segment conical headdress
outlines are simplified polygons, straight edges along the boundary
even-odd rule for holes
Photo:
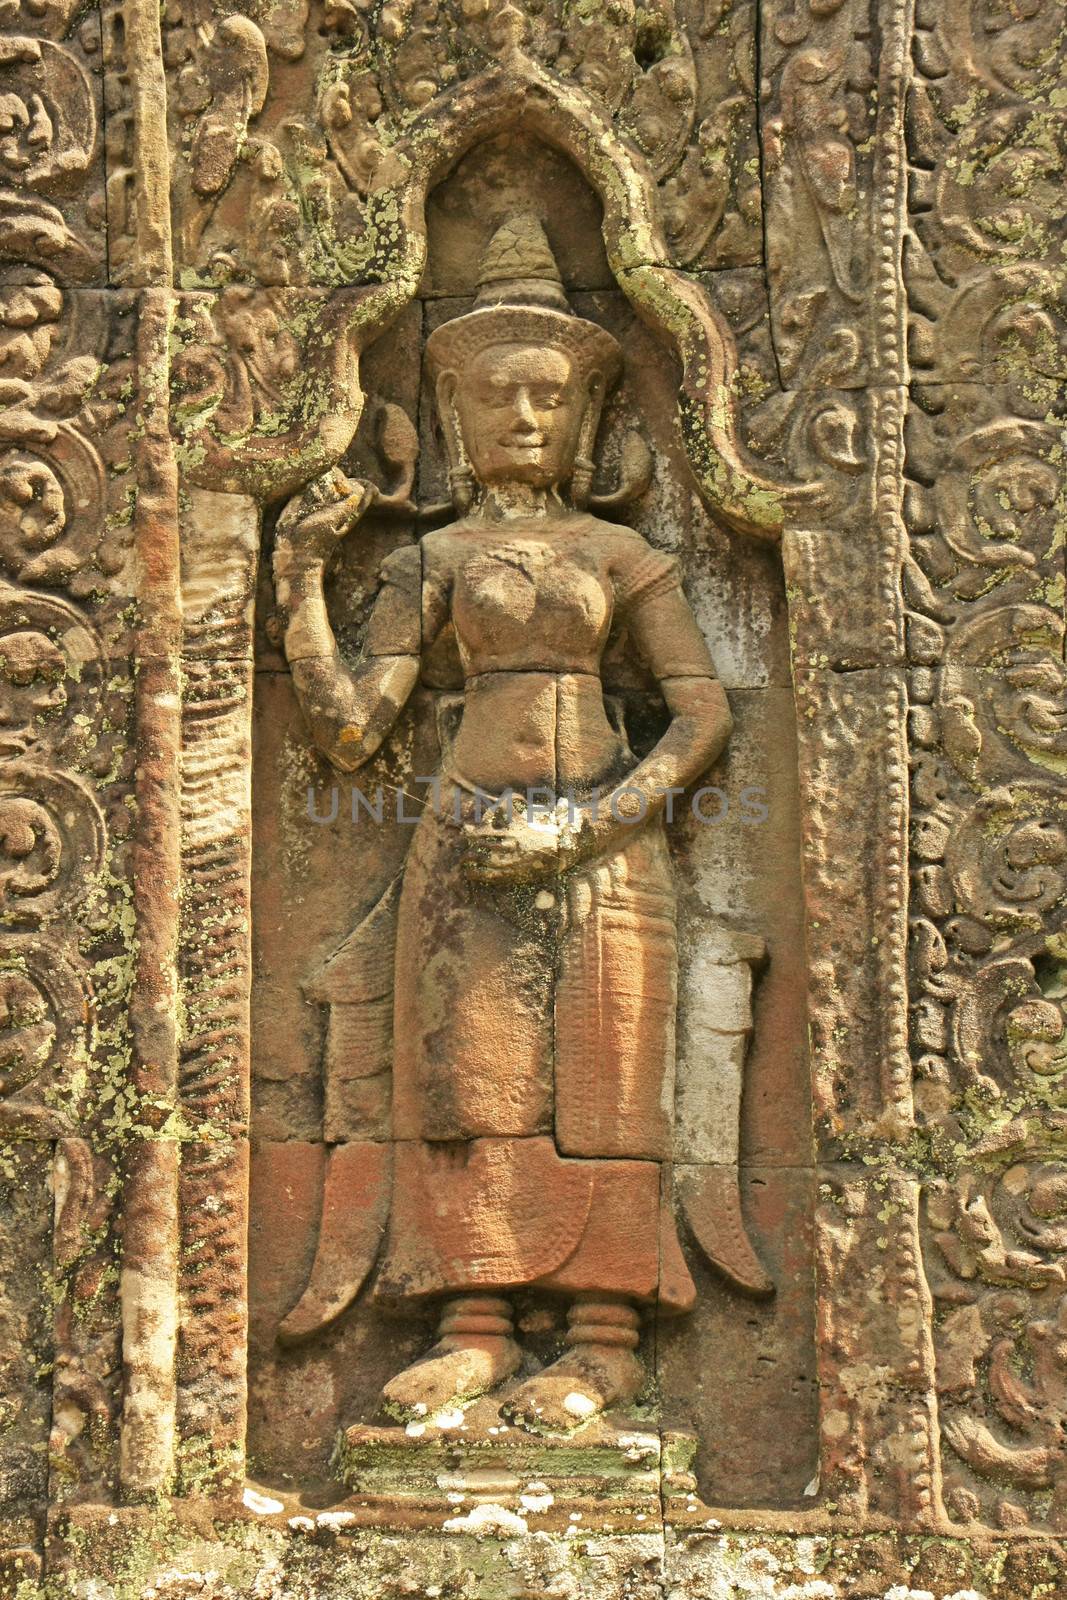
[[[465,363],[481,350],[495,344],[519,342],[561,348],[574,357],[588,378],[600,374],[607,389],[618,378],[622,362],[621,348],[613,336],[594,323],[573,314],[567,301],[558,267],[540,220],[530,214],[521,214],[507,220],[493,233],[482,259],[474,310],[435,329],[426,343],[426,353],[433,376],[447,370],[461,371]]]

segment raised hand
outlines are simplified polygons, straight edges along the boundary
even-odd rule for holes
[[[364,515],[376,496],[375,486],[363,481],[351,479],[336,468],[316,481],[287,504],[278,521],[275,550],[275,575],[281,579],[292,562],[303,564],[324,564],[345,537]]]

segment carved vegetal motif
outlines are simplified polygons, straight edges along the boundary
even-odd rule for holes
[[[105,418],[106,404],[94,414],[89,396],[100,365],[93,351],[99,336],[93,317],[73,317],[53,279],[36,269],[10,267],[0,288],[0,393],[0,566],[0,747],[0,920],[6,932],[0,959],[4,969],[6,1054],[3,1115],[9,1127],[63,1124],[77,1112],[64,1081],[84,1047],[89,989],[77,935],[99,938],[108,919],[103,906],[89,907],[107,859],[107,825],[94,787],[113,770],[122,714],[119,682],[105,692],[102,642],[86,612],[61,595],[29,587],[37,584],[79,595],[105,581],[101,567],[115,565],[104,546],[107,514],[104,463],[86,431]],[[75,330],[87,335],[90,350],[71,353]]]
[[[116,515],[107,484],[108,467],[126,468],[125,389],[130,377],[121,334],[121,315],[110,315],[102,297],[62,290],[52,275],[32,267],[10,265],[0,269],[0,569],[7,578],[23,584],[65,590],[76,598],[111,591],[127,557],[128,534],[121,511]]]
[[[2,1051],[3,1068],[0,1074],[0,1121],[8,1132],[49,1128],[48,1107],[62,1105],[70,1074],[79,1056],[87,997],[83,978],[69,966],[57,948],[42,947],[29,940],[8,940],[3,951],[4,968],[0,972]]]
[[[1062,121],[1052,98],[1057,72],[1058,27],[1054,7],[1035,6],[1018,15],[1007,12],[992,18],[976,5],[960,5],[950,23],[934,9],[918,18],[916,76],[909,114],[910,154],[914,165],[915,233],[907,262],[916,368],[934,379],[992,377],[1029,391],[1029,403],[1052,398],[1048,379],[1062,377],[1062,276],[1057,240],[1062,228]],[[1038,415],[1025,404],[1007,408]]]
[[[4,260],[55,271],[67,282],[96,281],[102,276],[100,254],[89,229],[102,223],[102,197],[90,187],[99,144],[97,92],[89,61],[97,42],[92,25],[82,28],[76,41],[67,37],[75,8],[63,5],[27,9],[20,19],[26,32],[6,32],[0,45],[0,251]]]
[[[211,407],[215,424],[222,433],[233,436],[251,433],[294,410],[299,393],[295,384],[302,358],[301,342],[292,327],[293,298],[281,291],[263,292],[250,288],[234,287],[226,290],[213,302],[191,301],[188,306],[194,323],[185,349],[172,376],[178,408],[194,416]]]
[[[1063,378],[1062,269],[1057,241],[1063,225],[1062,173],[1062,120],[1053,100],[1060,43],[1055,8],[1037,4],[1024,12],[991,14],[975,3],[954,8],[951,20],[934,8],[917,17],[917,71],[908,109],[909,156],[912,163],[913,232],[905,262],[912,315],[912,349],[916,375],[933,381],[992,380],[1005,386],[988,414],[1003,425],[1015,414],[1041,419],[1055,398],[1057,380]]]
[[[83,1138],[67,1137],[58,1144],[55,1162],[56,1206],[53,1250],[57,1292],[54,1333],[56,1354],[49,1456],[55,1502],[109,1499],[113,1493],[117,1475],[115,1427],[121,1381],[120,1328],[113,1233],[117,1175],[113,1161]]]
[[[51,1191],[52,1248],[32,1248],[36,1289],[49,1303],[49,1328],[35,1333],[33,1359],[50,1380],[52,1409],[33,1448],[47,1475],[50,1501],[108,1498],[115,1489],[121,1340],[113,1217],[116,1188],[114,1145],[132,1121],[124,1070],[130,970],[124,847],[129,828],[131,674],[123,658],[128,640],[128,507],[122,491],[130,394],[129,303],[82,288],[106,281],[99,22],[95,11],[48,0],[9,8],[0,49],[0,1127]],[[26,1497],[25,1512],[42,1531],[46,1507]],[[3,1569],[30,1575],[36,1551]]]
[[[918,391],[909,440],[911,567],[915,826],[915,1036],[930,1112],[945,1116],[960,1091],[978,1082],[988,1096],[1011,1096],[1010,1106],[1058,1103],[1062,1017],[1057,1001],[1063,907],[1062,690],[1063,657],[1062,490],[1059,430],[1052,419],[1060,374],[1057,267],[1049,263],[1060,203],[1048,177],[1060,159],[1040,105],[1005,106],[966,131],[975,177],[960,185],[962,146],[949,138],[960,122],[960,100],[972,84],[1008,99],[1026,83],[1039,102],[1045,95],[1043,26],[1034,20],[986,35],[967,51],[935,25],[921,33],[923,71],[949,56],[956,75],[922,78],[915,84],[911,130],[918,194],[932,199],[918,210],[909,259],[916,363],[935,383]],[[1017,67],[1004,78],[1005,63],[1026,39]]]
[[[124,717],[121,682],[105,687],[101,642],[85,613],[62,597],[4,583],[0,585],[0,906],[4,1063],[0,1092],[0,1121],[11,1132],[70,1128],[85,1109],[87,1051],[92,987],[84,954],[94,946],[101,954],[113,935],[110,910],[99,891],[108,858],[107,824],[97,788],[111,774]],[[117,715],[117,724],[105,732],[104,722]]]
[[[900,16],[892,12],[879,61],[881,116],[875,118],[875,75],[865,10],[856,4],[787,4],[766,10],[761,17],[761,173],[766,297],[758,313],[770,336],[774,380],[764,397],[753,396],[746,410],[746,433],[763,459],[782,461],[791,477],[813,472],[823,485],[820,501],[798,517],[800,526],[854,526],[859,507],[883,456],[887,466],[876,510],[881,529],[869,559],[892,564],[895,452],[902,398],[891,389],[903,382],[902,357],[895,335],[897,209],[891,195],[899,174],[892,161],[905,46]],[[891,627],[898,577],[887,569],[878,582],[877,616],[855,622],[855,641],[843,642],[849,608],[835,607],[824,589],[839,570],[836,562],[818,572],[819,599],[809,615],[812,628],[826,627],[826,646],[811,641],[813,656],[885,661],[884,643],[871,644],[871,630]],[[885,387],[868,396],[864,387],[874,380]]]
[[[57,910],[70,908],[83,893],[87,881],[100,870],[103,859],[103,823],[94,801],[76,779],[37,768],[7,762],[0,776],[0,900],[8,923],[38,922]]]
[[[100,640],[84,612],[63,597],[5,583],[0,586],[0,1014],[0,1127],[19,1140],[43,1140],[92,1126],[98,1138],[107,1122],[126,1119],[122,1096],[102,1081],[100,1039],[121,1040],[126,993],[116,912],[102,886],[114,857],[103,807],[121,803],[122,783],[115,784],[116,740],[124,735],[124,686],[121,670],[106,685]],[[118,1384],[118,1321],[113,1289],[114,1251],[108,1220],[115,1193],[106,1162],[84,1140],[68,1137],[56,1167],[55,1368],[49,1453],[54,1497],[107,1494],[113,1481],[109,1427],[115,1413]]]
[[[1062,118],[1051,100],[1060,41],[1054,7],[999,13],[964,4],[948,15],[920,7],[908,130],[914,216],[905,262],[915,394],[908,453],[912,566],[908,573],[913,754],[913,1052],[923,1116],[971,1150],[962,1173],[933,1185],[928,1200],[928,1267],[938,1304],[938,1362],[947,1509],[957,1519],[1063,1527],[1062,1444],[1065,1412],[1063,1179],[1058,1135],[1064,1096],[1063,941],[1067,854],[1064,807],[1062,385]]]
[[[497,0],[478,6],[410,0],[370,9],[328,1],[285,9],[258,8],[245,15],[202,16],[196,3],[167,15],[167,58],[175,80],[176,131],[182,155],[176,192],[182,257],[212,282],[249,276],[262,285],[331,280],[373,257],[389,198],[407,179],[411,161],[397,141],[432,105],[517,48],[563,83],[574,83],[631,142],[661,187],[663,220],[676,261],[697,267],[757,259],[761,195],[755,177],[754,11],[744,2],[691,16],[667,2],[643,10],[626,3],[595,11],[557,5],[524,8]],[[314,105],[295,117],[275,106],[273,82],[286,63],[296,61],[316,87]]]
[[[938,1312],[935,1333],[942,1430],[946,1448],[945,1495],[948,1511],[960,1521],[991,1520],[1009,1528],[1043,1521],[1062,1529],[1067,1521],[1067,1480],[1062,1442],[1067,1413],[1067,1174],[1061,1162],[1021,1154],[1022,1158],[992,1171],[968,1171],[933,1186],[927,1196],[926,1219],[932,1242],[927,1259]]]
[[[856,35],[852,9],[842,4],[810,5],[801,0],[796,6],[775,11],[769,20],[766,70],[772,75],[774,101],[764,131],[772,326],[782,379],[787,387],[815,384],[860,387],[873,355],[863,312],[869,280],[867,216],[860,196],[867,174],[858,168],[857,146],[864,147],[872,128],[866,92],[872,81],[868,45]]]
[[[607,1409],[632,1405],[644,1381],[636,1350],[641,1305],[684,1313],[696,1298],[659,1172],[673,1151],[665,1098],[673,1077],[676,970],[675,898],[660,822],[666,792],[694,781],[729,737],[730,713],[672,562],[631,531],[588,514],[602,402],[618,375],[622,352],[609,333],[570,312],[543,230],[529,217],[505,223],[488,246],[474,311],[439,326],[426,346],[448,455],[454,521],[388,558],[358,667],[339,662],[321,590],[325,561],[375,500],[369,486],[331,477],[289,504],[279,523],[273,566],[292,680],[314,740],[341,772],[357,770],[380,748],[415,688],[422,658],[463,694],[462,721],[446,750],[438,805],[426,808],[399,880],[315,980],[313,994],[331,1005],[326,1115],[356,1142],[333,1153],[312,1282],[280,1330],[289,1343],[319,1332],[348,1306],[373,1268],[379,1301],[437,1305],[440,1332],[434,1350],[385,1384],[386,1405],[408,1420],[438,1413],[508,1384],[520,1364],[511,1296],[530,1286],[570,1301],[565,1355],[523,1384],[502,1390],[502,1411],[532,1429],[566,1433]],[[762,1295],[772,1288],[743,1231],[735,1166],[690,1167],[683,1203],[709,1258],[740,1288]],[[639,765],[604,714],[601,661],[614,614],[659,683],[671,726]],[[551,791],[542,817],[533,795]]]

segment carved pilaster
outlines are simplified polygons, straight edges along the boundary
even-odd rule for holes
[[[986,23],[966,4],[947,17],[920,5],[907,125],[912,198],[906,269],[914,385],[907,460],[912,563],[909,630],[915,812],[912,1041],[918,1098],[936,1158],[926,1197],[926,1254],[936,1305],[935,1331],[947,1508],[955,1522],[1017,1527],[1065,1526],[1063,1471],[1047,1430],[1063,1423],[1065,1396],[1059,1330],[1064,1314],[1062,1094],[1063,742],[1059,719],[1063,684],[1062,419],[1062,266],[1056,241],[1062,220],[1063,120],[1054,89],[1063,49],[1051,7]],[[1020,184],[1014,172],[1032,159],[1030,177]]]
[[[134,1547],[194,1524],[203,1543],[188,1583],[234,1595],[405,1590],[461,1594],[504,1573],[506,1592],[661,1593],[934,1594],[1032,1600],[1067,1522],[1067,1142],[1067,812],[1064,733],[1062,29],[1051,0],[993,11],[974,0],[655,0],[651,5],[401,0],[368,10],[336,0],[49,3],[14,7],[0,45],[0,1229],[16,1262],[0,1296],[0,1364],[15,1411],[3,1438],[0,1575],[82,1589],[86,1538],[106,1580],[170,1592]],[[366,498],[322,588],[344,662],[357,661],[384,558],[423,574],[423,549],[475,487],[422,359],[426,338],[471,310],[478,256],[500,223],[531,213],[544,224],[570,310],[619,342],[624,371],[564,493],[672,558],[733,710],[733,733],[700,792],[729,802],[714,826],[683,796],[669,830],[680,965],[643,968],[644,934],[605,957],[600,921],[565,976],[588,1000],[581,1026],[552,1044],[603,1067],[617,1045],[602,960],[679,1006],[672,1151],[643,1193],[680,1222],[682,1256],[658,1233],[657,1271],[693,1274],[698,1300],[605,1321],[653,1374],[640,1439],[605,1424],[578,1489],[580,1438],[530,1449],[484,1397],[470,1417],[495,1452],[483,1477],[471,1448],[378,1425],[382,1385],[428,1347],[430,1315],[390,1323],[375,1297],[380,1245],[398,1213],[388,1178],[422,1142],[391,1127],[392,984],[411,792],[448,761],[465,679],[448,639],[354,787],[322,758],[282,641],[291,573],[269,587],[279,517],[294,496]],[[455,1316],[512,1319],[532,1376],[583,1326],[527,1280]],[[639,758],[663,733],[664,700],[619,631],[602,678],[610,716]],[[546,987],[547,916],[587,918],[571,864],[557,903],[529,906],[523,957],[491,994],[487,1032],[522,985]],[[513,1244],[541,1203],[514,1163]],[[426,1229],[444,1228],[445,1193],[426,1183]],[[633,1255],[652,1206],[631,1201]]]

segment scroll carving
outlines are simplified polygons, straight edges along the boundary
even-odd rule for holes
[[[968,1172],[931,1190],[927,1202],[933,1290],[938,1302],[938,1381],[946,1455],[945,1496],[949,1511],[961,1521],[984,1520],[1009,1528],[1045,1521],[1058,1530],[1064,1525],[1062,1452],[1059,1443],[1067,1401],[1062,1337],[1067,1316],[1064,1259],[1065,1172],[1061,1163],[1020,1153],[1011,1164],[982,1172]]]
[[[934,184],[943,197],[935,217],[919,215],[911,257],[916,357],[930,377],[913,417],[910,454],[914,560],[910,641],[916,739],[915,791],[919,814],[915,934],[918,1065],[935,1116],[957,1118],[973,1140],[1007,1095],[1018,1108],[1048,1104],[1057,1069],[1049,1046],[1055,1001],[1041,998],[1055,954],[1062,891],[1059,884],[1058,688],[1062,674],[1062,585],[1056,529],[1060,508],[1057,430],[1047,418],[1054,391],[1044,353],[1057,336],[1045,294],[1057,270],[1044,264],[1041,184],[1007,228],[1003,253],[1019,265],[991,264],[981,238],[1001,229],[993,197],[1005,178],[1022,109],[998,111],[984,131],[992,188],[980,182],[965,202],[949,198],[956,158],[945,145],[957,98],[971,81],[1018,93],[1022,81],[1000,79],[1001,36],[995,48],[976,44],[961,79],[915,85],[914,157],[923,185]],[[945,42],[935,27],[922,35],[931,61]],[[978,1084],[984,1100],[965,1109],[959,1098]],[[1010,329],[1033,329],[1020,344]]]
[[[398,139],[430,106],[515,50],[577,87],[630,138],[660,187],[663,214],[679,265],[708,266],[757,259],[761,203],[750,171],[756,150],[753,13],[744,3],[722,7],[713,19],[664,5],[645,13],[627,7],[609,21],[559,7],[527,10],[499,3],[477,10],[403,3],[372,18],[353,7],[296,8],[281,29],[266,15],[224,17],[205,30],[177,20],[168,31],[168,55],[175,69],[180,136],[184,259],[213,283],[238,278],[279,285],[335,281],[338,265],[354,279],[374,258],[383,202],[412,169]],[[316,86],[315,103],[298,118],[279,118],[271,76],[298,59]],[[260,222],[256,238],[243,237],[238,219],[247,203]],[[720,49],[692,48],[715,35]],[[309,156],[316,175],[308,184]]]
[[[115,1274],[115,1214],[124,1142],[139,1114],[125,1078],[130,987],[128,847],[133,753],[128,627],[132,577],[124,477],[129,467],[127,406],[134,386],[130,328],[134,306],[94,289],[106,281],[103,125],[99,26],[95,14],[62,4],[16,7],[0,47],[0,739],[0,978],[2,1025],[0,1124],[18,1165],[37,1169],[46,1206],[27,1216],[19,1251],[32,1252],[37,1294],[47,1309],[31,1334],[35,1359],[51,1390],[50,1404],[32,1447],[45,1480],[20,1533],[3,1523],[4,1575],[31,1582],[41,1571],[46,1516],[64,1504],[110,1499],[118,1479],[117,1423],[121,1404],[121,1317]],[[30,1243],[40,1225],[52,1236],[48,1249]]]
[[[918,1091],[928,1122],[956,1141],[961,1165],[931,1186],[927,1201],[929,1271],[938,1305],[937,1342],[947,1509],[960,1522],[1063,1526],[1058,1464],[1049,1443],[1064,1405],[1059,1358],[1062,1276],[1060,1138],[1063,1018],[1058,977],[1063,916],[1060,691],[1063,670],[1062,477],[1056,419],[1062,411],[1061,271],[1054,243],[1061,211],[1055,180],[1063,169],[1059,117],[1051,109],[1054,30],[1048,8],[981,27],[975,7],[960,6],[950,19],[919,13],[916,76],[908,115],[915,218],[906,261],[917,399],[909,444],[912,544],[909,635],[914,726],[913,1038]],[[965,110],[971,94],[990,99],[973,118]]]
[[[1067,1412],[1067,1005],[1063,504],[1063,33],[1051,0],[991,9],[972,0],[608,0],[250,0],[29,1],[8,6],[0,65],[0,1235],[14,1264],[0,1293],[2,1331],[0,1578],[19,1594],[313,1594],[786,1595],[1028,1600],[1061,1582]],[[729,802],[722,820],[692,810],[693,791]]]
[[[94,282],[102,279],[99,229],[103,223],[102,197],[95,168],[99,145],[98,85],[91,60],[95,45],[91,23],[69,38],[75,8],[60,5],[43,7],[22,18],[25,33],[5,32],[0,60],[4,113],[0,149],[0,214],[3,224],[0,252],[5,260],[55,272],[64,284]]]

